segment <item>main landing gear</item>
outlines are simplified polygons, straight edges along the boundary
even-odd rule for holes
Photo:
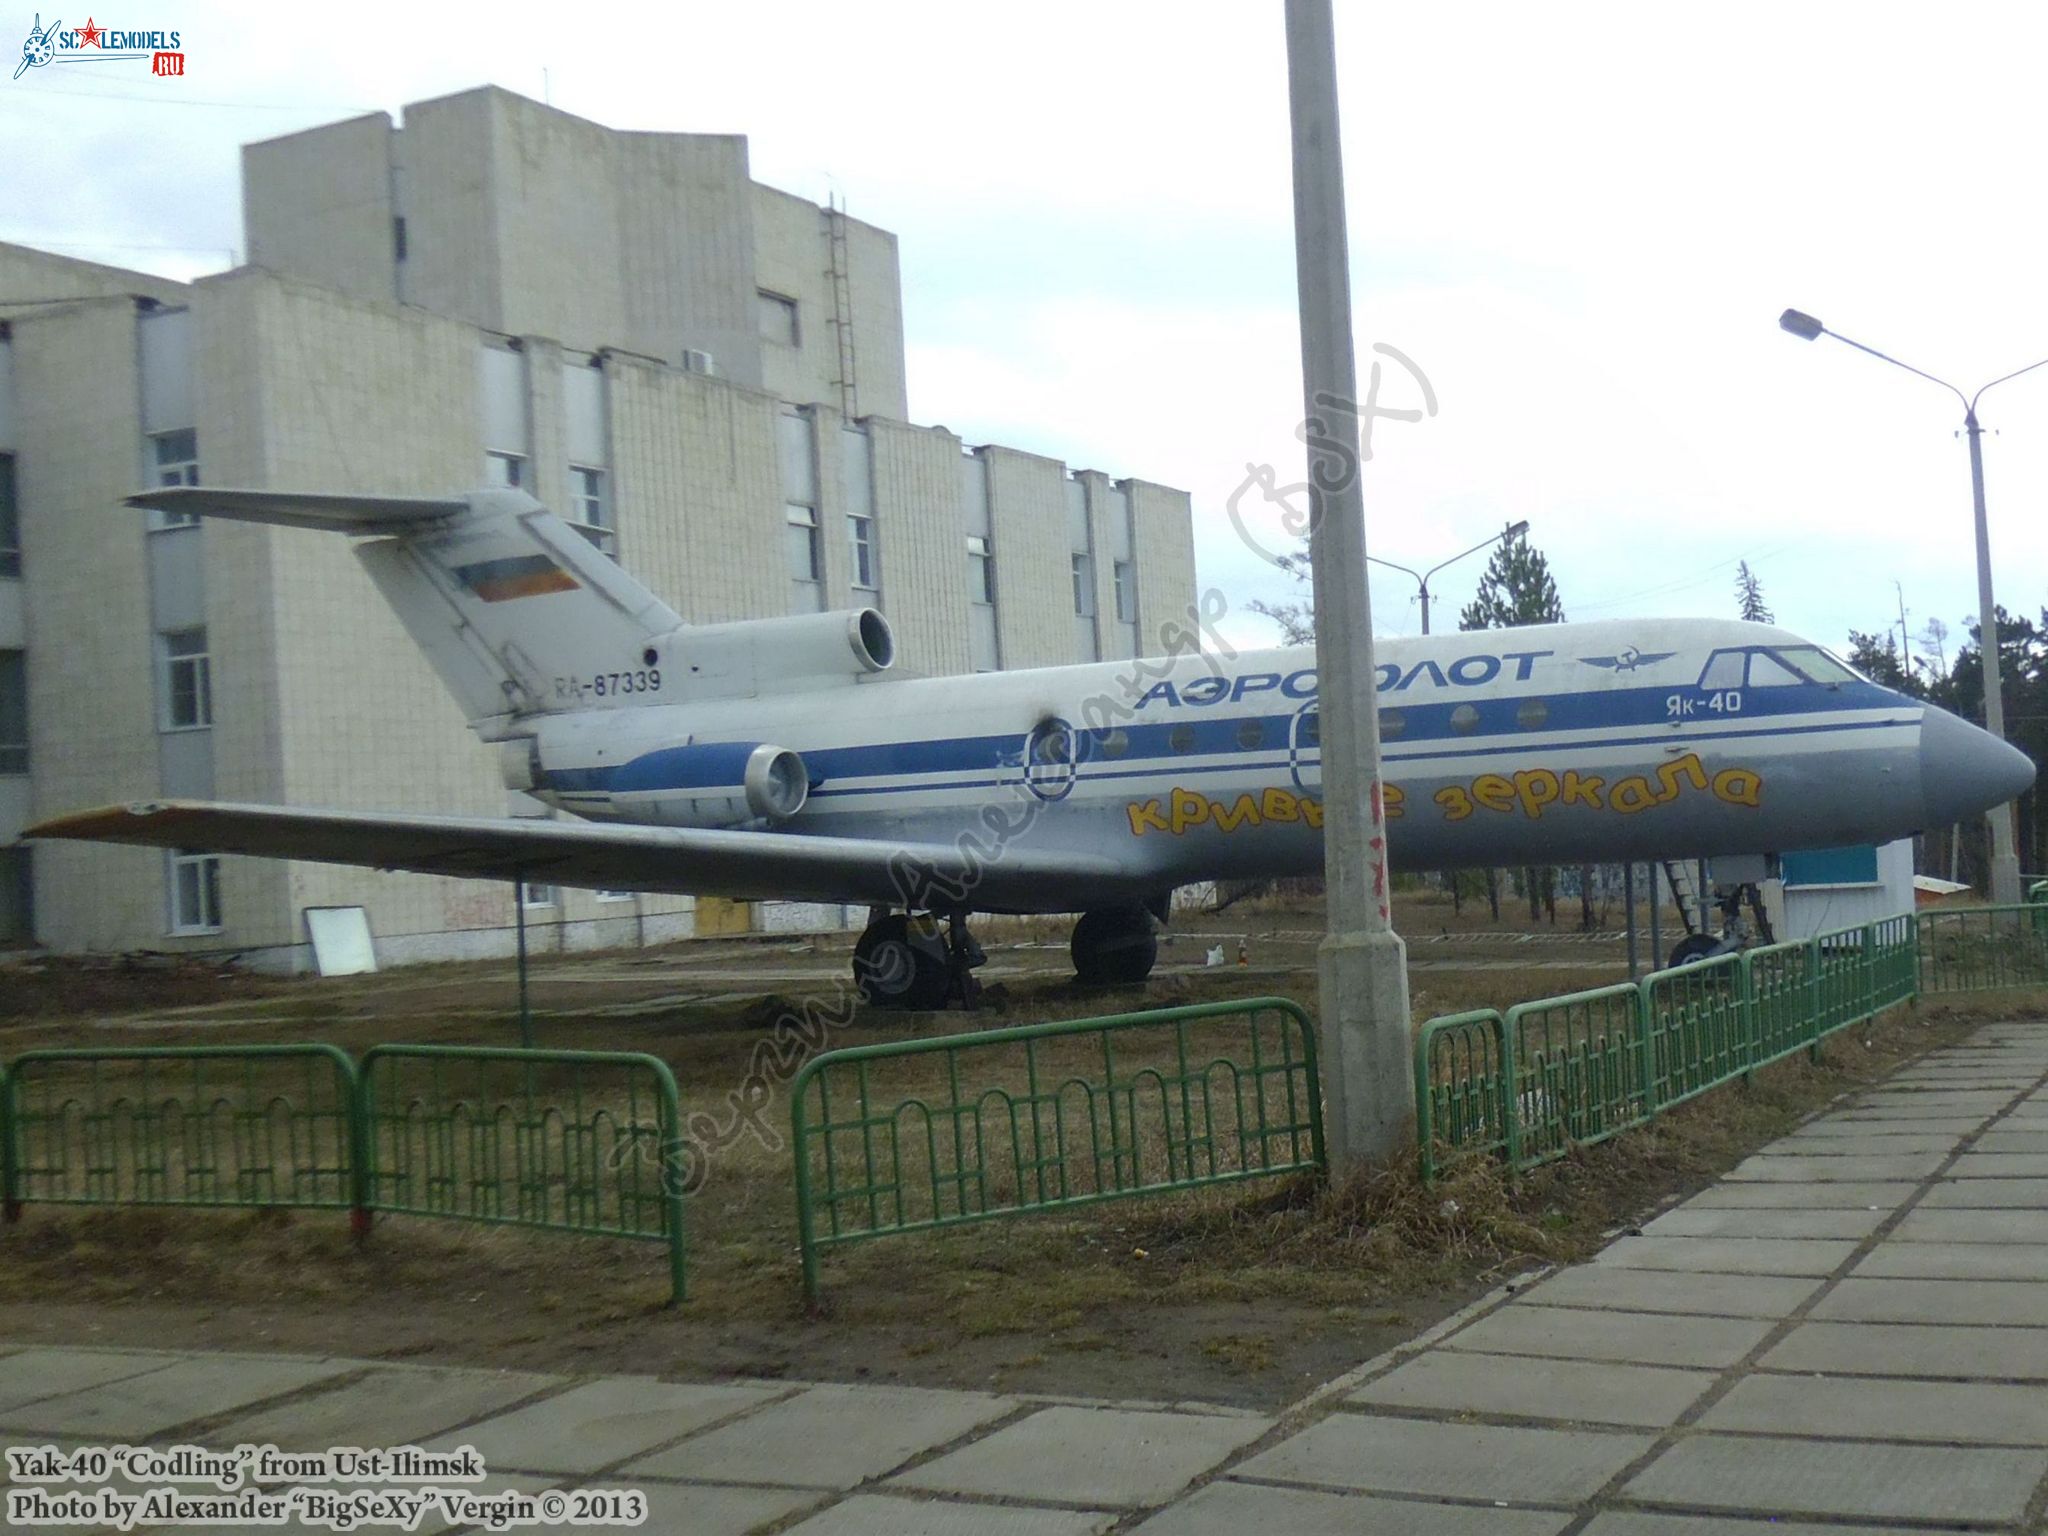
[[[1151,911],[1137,902],[1089,910],[1076,923],[1070,943],[1070,953],[1077,981],[1085,985],[1125,985],[1143,982],[1157,961],[1157,924]]]
[[[969,932],[967,913],[900,913],[877,908],[855,946],[853,960],[855,985],[862,1000],[874,1007],[926,1011],[954,1005],[972,1009],[982,989],[972,972],[986,962],[986,953]],[[1129,985],[1144,981],[1155,965],[1165,900],[1154,906],[1133,902],[1085,910],[1073,929],[1070,951],[1077,981],[1085,985]]]
[[[985,963],[986,954],[969,932],[964,911],[946,915],[943,933],[936,915],[876,912],[854,947],[853,963],[855,986],[862,1000],[874,1006],[919,1011],[935,1010],[956,1002],[967,1009],[975,1005],[982,987],[971,971]]]

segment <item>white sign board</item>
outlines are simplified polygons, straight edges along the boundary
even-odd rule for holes
[[[304,909],[304,917],[319,974],[324,977],[374,973],[377,969],[373,942],[365,908],[358,906],[343,907],[311,907]]]

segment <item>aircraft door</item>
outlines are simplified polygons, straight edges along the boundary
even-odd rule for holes
[[[1047,802],[1059,801],[1071,793],[1077,772],[1077,737],[1069,723],[1056,716],[1049,716],[1038,723],[1027,736],[1023,753],[1026,785],[1036,797]]]
[[[1290,721],[1289,736],[1289,764],[1292,781],[1297,789],[1311,793],[1320,792],[1320,724],[1317,702],[1312,700],[1295,712]]]

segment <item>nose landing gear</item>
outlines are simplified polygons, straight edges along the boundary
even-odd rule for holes
[[[1673,948],[1666,965],[1673,969],[1735,953],[1758,943],[1769,945],[1775,941],[1760,886],[1752,882],[1715,887],[1714,898],[1720,915],[1721,932],[1717,935],[1704,925],[1690,930]],[[1693,921],[1689,907],[1681,900],[1680,909],[1690,929]],[[1674,893],[1679,888],[1674,878]]]

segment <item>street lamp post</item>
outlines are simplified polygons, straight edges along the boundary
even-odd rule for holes
[[[1810,341],[1826,335],[1950,390],[1965,407],[1964,431],[1967,435],[1971,466],[1986,719],[1988,732],[2002,741],[2006,739],[1998,635],[1989,553],[1980,428],[1976,407],[1983,394],[1996,385],[2048,365],[2047,358],[1990,381],[1968,397],[1954,385],[1877,350],[1827,329],[1819,320],[1798,310],[1786,309],[1778,322],[1786,332]],[[1991,897],[1995,904],[2019,904],[2021,897],[2012,808],[2009,802],[1996,807],[1989,815],[1991,834]]]
[[[1527,532],[1530,524],[1524,520],[1508,526],[1500,533],[1420,573],[1397,563],[1368,555],[1367,561],[1406,573],[1418,583],[1421,613],[1421,633],[1430,635],[1430,579],[1441,570],[1491,545],[1511,539]]]
[[[1415,1111],[1405,950],[1391,922],[1361,470],[1360,408],[1356,377],[1339,126],[1332,0],[1288,0],[1285,6],[1299,312],[1311,493],[1310,545],[1315,618],[1328,932],[1318,951],[1321,1054],[1329,1161],[1340,1174],[1412,1153]]]

